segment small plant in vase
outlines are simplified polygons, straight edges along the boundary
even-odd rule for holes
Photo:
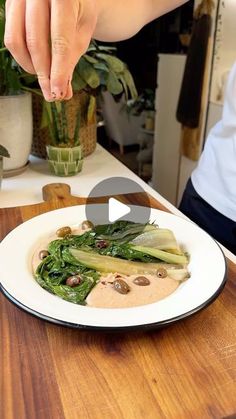
[[[65,103],[65,110],[63,104],[63,112],[65,111],[68,127],[69,137],[73,137],[73,133],[75,125],[77,110],[80,106],[80,131],[79,135],[84,157],[92,153],[96,149],[97,135],[97,98],[100,104],[102,100],[102,92],[107,91],[119,100],[120,96],[124,93],[127,100],[137,96],[137,92],[135,86],[132,76],[125,63],[115,56],[116,48],[110,46],[100,45],[92,40],[86,53],[82,56],[77,64],[73,74],[72,83],[74,95],[73,98]],[[34,125],[32,154],[42,158],[46,158],[46,145],[51,143],[49,128],[47,124],[47,115],[48,104],[44,101],[38,85],[37,81],[27,84],[27,78],[24,85],[25,90],[33,93],[33,109]],[[56,109],[60,108],[59,104]]]
[[[73,176],[82,170],[83,162],[83,155],[79,137],[81,116],[80,113],[80,108],[78,108],[75,127],[72,139],[69,136],[68,123],[65,106],[65,102],[56,102],[54,103],[48,103],[46,106],[47,119],[48,119],[47,123],[49,130],[51,139],[50,144],[46,146],[49,165],[51,171],[58,176]]]

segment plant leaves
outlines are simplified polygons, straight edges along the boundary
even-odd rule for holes
[[[81,58],[79,62],[76,67],[76,70],[81,78],[92,88],[95,89],[100,85],[100,80],[99,76],[97,72],[91,64],[82,57]]]
[[[99,62],[95,64],[94,67],[97,71],[98,70],[108,72],[110,71],[109,68],[106,63],[100,62]]]
[[[72,85],[73,91],[79,91],[85,88],[87,84],[86,81],[84,81],[78,73],[76,69],[73,75]]]
[[[137,98],[138,96],[137,89],[136,89],[134,81],[132,76],[129,70],[126,68],[123,74],[124,79],[128,87],[132,98]]]
[[[120,76],[119,74],[119,79],[121,82],[124,90],[125,96],[126,101],[127,101],[129,96],[128,91],[128,87],[125,80],[124,76],[121,74]]]
[[[94,117],[94,113],[96,108],[96,99],[92,94],[90,97],[88,109],[87,116],[87,120],[89,124],[93,119]]]
[[[112,70],[116,73],[120,73],[124,71],[126,66],[120,59],[112,55],[111,55],[100,53],[99,53],[95,55],[98,55],[96,56],[103,60],[106,61],[111,69]]]
[[[50,123],[52,122],[51,109],[48,102],[44,101],[43,100],[42,113],[41,120],[40,129],[44,129],[44,128],[48,127],[49,121]]]
[[[123,85],[120,82],[118,78],[114,72],[112,71],[110,71],[107,78],[107,88],[110,93],[114,95],[118,95],[118,94],[122,93],[123,89]]]
[[[87,54],[84,54],[83,56],[89,63],[94,64],[98,63],[98,60],[95,58]]]
[[[0,4],[0,47],[3,46],[3,41],[5,26],[5,13],[4,6],[5,2],[1,1]]]

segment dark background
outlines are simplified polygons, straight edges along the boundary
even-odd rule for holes
[[[192,0],[181,7],[159,18],[146,26],[136,35],[132,38],[115,44],[117,48],[117,56],[127,63],[134,79],[139,92],[146,88],[156,89],[157,69],[157,54],[160,53],[186,53],[186,49],[181,44],[179,38],[179,33],[190,33],[191,31],[193,20],[193,13],[194,1]]]

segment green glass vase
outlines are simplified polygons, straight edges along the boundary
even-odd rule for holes
[[[83,156],[82,149],[80,145],[73,147],[60,147],[48,145],[46,148],[47,150],[48,161],[51,172],[58,176],[66,177],[69,176],[74,176],[82,170],[83,162]]]

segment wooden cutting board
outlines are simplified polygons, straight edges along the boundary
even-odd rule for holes
[[[235,349],[236,333],[235,305],[236,295],[236,265],[228,261],[228,279],[225,288],[217,300],[207,308],[194,316],[162,330],[114,334],[115,333],[98,333],[64,328],[47,323],[20,310],[8,301],[4,296],[0,294],[0,370],[1,374],[0,391],[0,419],[7,419],[55,419],[96,419],[191,418],[221,418],[236,414],[235,380],[236,376],[236,353]],[[84,204],[87,199],[71,197],[68,185],[55,184],[44,188],[43,195],[45,202],[36,205],[4,209],[0,209],[0,239],[22,222],[47,211],[66,206]],[[147,205],[147,196],[143,194],[131,194],[118,197],[126,204]],[[151,207],[165,210],[161,204],[149,197]],[[95,199],[95,202],[105,202],[109,198]]]

